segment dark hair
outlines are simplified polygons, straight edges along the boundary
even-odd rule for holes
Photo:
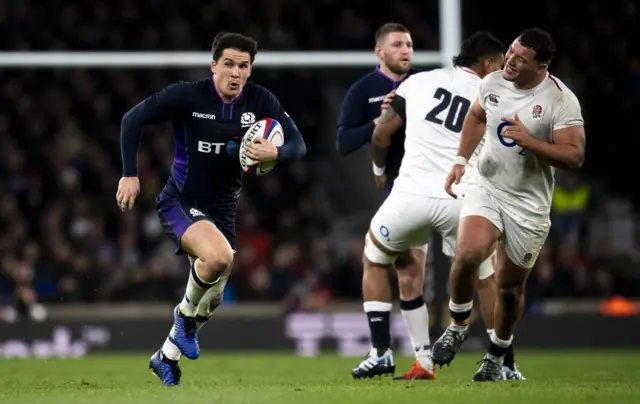
[[[232,49],[244,52],[249,53],[250,57],[250,62],[253,63],[256,55],[257,54],[258,44],[253,38],[237,33],[220,32],[213,40],[212,47],[213,60],[218,61],[226,49]]]
[[[387,23],[383,25],[376,31],[375,35],[375,39],[376,45],[385,37],[389,34],[394,32],[409,33],[409,30],[403,25],[399,23],[391,22],[392,23]]]
[[[487,31],[478,31],[473,34],[462,42],[460,53],[452,59],[454,66],[470,67],[480,59],[485,56],[500,54],[503,54],[505,50],[504,44],[495,36]]]
[[[522,45],[535,51],[534,60],[545,63],[549,63],[555,54],[556,48],[554,41],[549,33],[539,28],[535,27],[522,31],[519,37],[519,40]]]

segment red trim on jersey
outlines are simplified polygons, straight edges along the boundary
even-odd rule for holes
[[[461,67],[461,69],[465,71],[478,77],[480,77],[476,72],[470,69],[465,67]]]
[[[553,81],[557,88],[561,91],[563,91],[556,79],[549,73],[548,74],[548,78]]]

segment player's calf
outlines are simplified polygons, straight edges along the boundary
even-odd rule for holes
[[[450,313],[452,320],[450,325],[445,332],[434,344],[432,348],[432,356],[434,363],[441,366],[451,362],[467,337],[469,319],[472,311],[474,291],[480,265],[491,256],[496,241],[500,235],[500,232],[493,223],[483,216],[467,216],[462,218],[458,229],[457,248],[450,274],[451,298],[449,303]]]
[[[488,352],[482,361],[482,365],[473,378],[474,381],[495,381],[503,379],[503,371],[504,359],[512,344],[514,328],[524,308],[524,287],[529,271],[514,264],[506,254],[504,249],[501,245],[498,249],[499,265],[496,272],[496,281],[498,292],[498,297],[495,312],[495,330],[490,336],[491,342]]]
[[[460,252],[456,254],[452,267],[450,276],[452,292],[452,297],[449,302],[449,307],[451,319],[451,323],[440,338],[434,344],[432,350],[432,359],[435,364],[442,366],[451,362],[467,337],[469,319],[471,315],[473,307],[473,291],[478,267],[482,257],[481,252],[471,250],[466,252],[459,248]]]
[[[222,304],[224,291],[228,277],[229,276],[222,276],[204,295],[198,306],[196,317],[197,329],[200,330],[208,321],[216,309]]]
[[[367,316],[372,344],[372,348],[358,366],[352,369],[352,376],[357,379],[374,377],[374,376],[391,374],[395,373],[395,364],[391,348],[390,323],[390,313],[392,308],[391,299],[391,290],[388,278],[388,272],[395,259],[395,255],[385,252],[379,242],[368,233],[365,239],[365,249],[363,253],[363,307]]]
[[[163,353],[173,360],[180,358],[171,347],[176,346],[179,352],[191,360],[199,357],[199,345],[197,333],[198,327],[197,315],[199,306],[208,291],[213,290],[212,301],[217,293],[222,293],[233,259],[233,251],[225,238],[212,222],[202,220],[193,224],[186,230],[181,239],[181,248],[190,254],[192,264],[185,294],[182,301],[174,310],[174,324],[166,343],[163,347]]]
[[[395,263],[398,274],[398,279],[400,291],[400,306],[402,317],[409,334],[410,339],[414,348],[414,353],[416,360],[410,369],[395,380],[430,380],[435,379],[435,372],[431,356],[429,329],[429,313],[423,298],[423,291],[426,255],[427,245],[415,248],[399,256]]]
[[[494,269],[495,263],[495,254],[489,259],[484,261],[481,265],[479,271],[479,278],[477,290],[480,303],[481,315],[489,337],[493,334],[495,326],[495,309],[497,304],[498,294],[495,283]],[[502,380],[526,380],[519,370],[515,362],[515,354],[513,344],[507,348],[502,369]]]

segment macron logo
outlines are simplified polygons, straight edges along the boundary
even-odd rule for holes
[[[201,119],[206,119],[215,120],[216,118],[216,116],[212,114],[207,114],[196,112],[192,112],[192,117],[193,117]]]
[[[381,95],[381,96],[369,98],[368,101],[370,103],[374,103],[383,101],[385,99],[386,95]]]

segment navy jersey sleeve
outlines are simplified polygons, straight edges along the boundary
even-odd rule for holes
[[[306,155],[307,149],[303,137],[298,128],[293,120],[285,110],[277,98],[271,92],[267,91],[267,115],[276,120],[281,124],[284,134],[284,144],[278,148],[277,161],[284,161],[302,158]]]
[[[143,129],[145,125],[160,123],[175,119],[183,109],[185,104],[187,89],[185,83],[175,83],[166,87],[159,92],[147,98],[136,105],[126,113],[124,115],[121,122],[121,150],[123,165],[123,177],[137,176],[137,155]]]
[[[361,86],[357,82],[348,91],[342,104],[338,124],[338,129],[336,143],[336,149],[341,155],[345,156],[357,150],[362,147],[370,141],[375,127],[374,121],[367,118],[366,111],[367,107],[366,98],[362,93]]]

